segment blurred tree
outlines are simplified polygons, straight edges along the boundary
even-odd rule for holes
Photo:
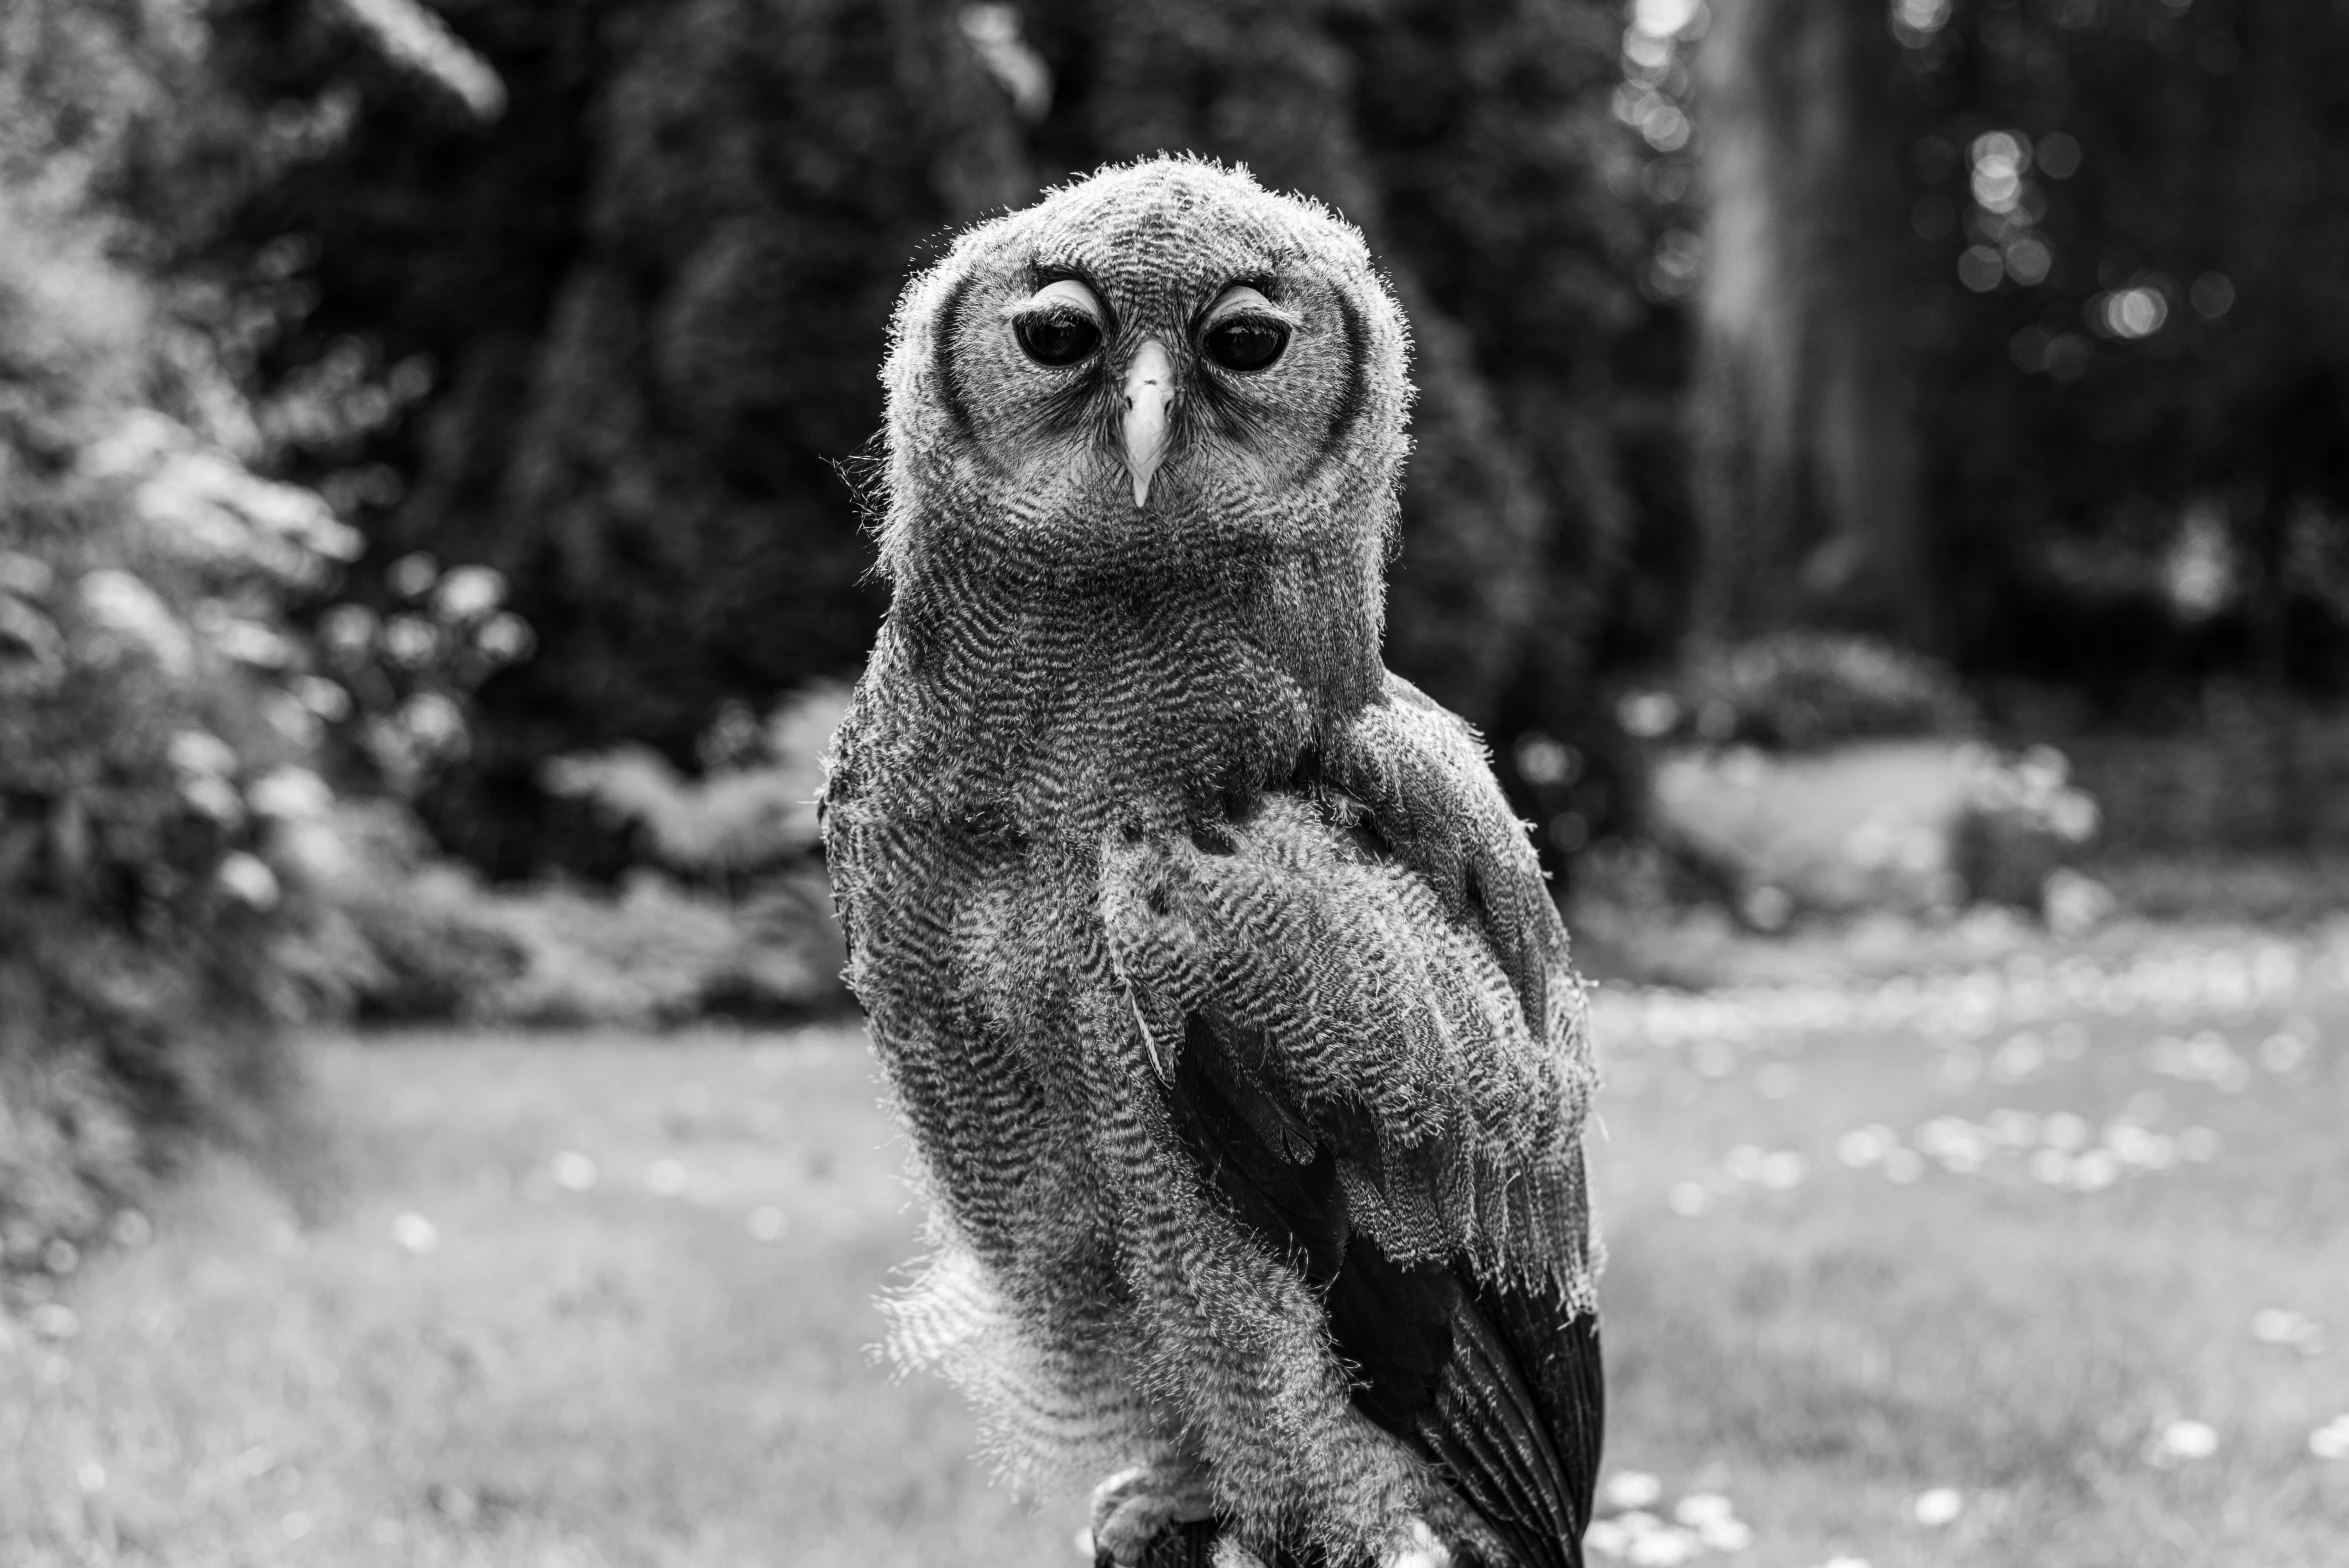
[[[1889,13],[1900,56],[1892,122],[1909,203],[1904,312],[1926,451],[1931,573],[1945,588],[1951,650],[1973,670],[2022,672],[2074,682],[2110,711],[2149,715],[2188,682],[2227,669],[2323,688],[2349,669],[2349,597],[2342,594],[2349,484],[2335,433],[2349,420],[2349,216],[2336,196],[2349,176],[2349,14],[2313,0],[2192,0],[2126,6],[2103,0],[1900,0]]]
[[[1628,530],[1614,470],[1609,350],[1642,310],[1626,282],[1639,245],[1630,150],[1606,114],[1618,26],[1595,0],[1378,0],[1374,3],[948,5],[941,0],[697,0],[681,6],[610,0],[570,9],[478,0],[448,18],[505,83],[504,117],[487,127],[389,86],[348,34],[292,0],[258,0],[241,12],[239,72],[255,96],[298,102],[357,93],[348,140],[249,210],[249,248],[298,232],[315,308],[266,355],[259,379],[282,385],[359,341],[373,363],[432,365],[433,390],[402,424],[312,451],[305,472],[355,502],[380,560],[417,550],[498,567],[539,639],[536,658],[486,683],[476,750],[424,803],[441,837],[503,874],[555,857],[594,867],[618,849],[590,812],[542,796],[540,767],[556,754],[640,740],[682,765],[717,708],[855,670],[878,614],[849,471],[879,421],[878,365],[893,295],[950,226],[1104,162],[1171,148],[1244,161],[1269,183],[1320,195],[1365,225],[1418,324],[1423,397],[1392,616],[1397,663],[1484,720],[1580,682]]]
[[[853,484],[842,472],[876,428],[887,313],[911,257],[944,226],[1025,192],[1013,119],[944,5],[928,0],[877,6],[834,0],[726,0],[550,9],[493,0],[454,18],[509,85],[510,108],[493,128],[460,123],[404,96],[368,97],[346,147],[253,209],[254,238],[292,228],[311,237],[317,309],[265,370],[283,379],[356,339],[437,367],[437,388],[415,418],[356,449],[313,453],[322,475],[388,462],[404,481],[364,514],[379,559],[420,549],[501,569],[539,642],[534,659],[485,685],[474,751],[423,802],[441,838],[506,875],[553,856],[596,865],[616,848],[591,811],[546,802],[537,775],[550,756],[625,739],[644,740],[680,759],[727,696],[772,694],[857,664],[878,614]],[[301,12],[266,7],[247,16],[247,67],[257,91],[317,93],[354,78],[340,39],[312,30]]]
[[[1707,266],[1696,304],[1698,339],[1693,411],[1705,549],[1697,590],[1695,630],[1714,642],[1753,637],[1801,626],[1833,625],[1888,634],[1917,647],[1934,642],[1908,361],[1901,336],[1897,246],[1903,218],[1891,127],[1896,53],[1881,11],[1840,0],[1719,0],[1698,61],[1696,111],[1703,126]]]

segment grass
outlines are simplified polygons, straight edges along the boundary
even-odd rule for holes
[[[967,1459],[972,1424],[943,1385],[891,1382],[864,1356],[879,1330],[869,1299],[913,1248],[915,1224],[859,1033],[831,1029],[753,1048],[725,1037],[516,1039],[431,1037],[317,1047],[318,1090],[342,1144],[336,1170],[288,1183],[224,1161],[194,1174],[155,1217],[153,1243],[87,1264],[62,1295],[79,1324],[68,1340],[17,1331],[0,1355],[0,1562],[15,1568],[111,1561],[258,1568],[286,1565],[686,1565],[1058,1562],[1071,1556],[1065,1525],[1027,1514]]]
[[[2087,971],[1986,969],[1950,983],[1602,995],[1602,1037],[1613,1065],[1597,1159],[1609,1230],[1610,1469],[1656,1476],[1663,1496],[1611,1537],[1637,1561],[1809,1568],[1840,1556],[1907,1565],[2337,1565],[2349,1536],[2349,1463],[2312,1454],[2309,1434],[2349,1408],[2349,995],[2337,959],[2180,946]],[[914,1220],[858,1035],[829,1029],[785,1037],[424,1037],[319,1043],[315,1066],[336,1164],[270,1176],[224,1159],[193,1173],[154,1217],[154,1240],[84,1263],[41,1313],[0,1340],[0,1564],[658,1565],[1072,1564],[1073,1507],[1026,1512],[967,1458],[972,1425],[943,1386],[892,1382],[862,1354],[879,1329],[869,1299],[913,1248]],[[1720,1494],[1753,1534],[1745,1551],[1699,1551],[1695,1534],[1645,1522],[1693,1493]],[[1917,1497],[1954,1489],[1955,1518],[1921,1525]],[[2289,1310],[2346,1343],[2322,1348]]]

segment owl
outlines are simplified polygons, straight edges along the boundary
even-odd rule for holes
[[[902,298],[890,354],[880,563],[892,604],[828,763],[824,837],[857,993],[929,1200],[932,1250],[915,1283],[888,1301],[894,1355],[962,1383],[996,1457],[1021,1481],[1094,1480],[1091,1533],[1100,1563],[1579,1565],[1600,1444],[1602,1397],[1582,1131],[1594,1081],[1583,992],[1533,854],[1469,728],[1381,665],[1382,603],[1408,443],[1408,331],[1358,232],[1324,209],[1204,161],[1162,159],[1109,169],[969,231]]]

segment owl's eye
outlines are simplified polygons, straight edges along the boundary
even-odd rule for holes
[[[1279,357],[1289,340],[1289,329],[1280,322],[1259,317],[1241,316],[1216,323],[1205,335],[1203,349],[1208,359],[1227,369],[1240,372],[1253,372],[1267,367]]]
[[[1049,367],[1063,367],[1074,364],[1088,356],[1099,346],[1102,336],[1100,326],[1088,317],[1070,310],[1057,310],[1045,315],[1022,317],[1015,322],[1015,334],[1022,348],[1032,360]]]

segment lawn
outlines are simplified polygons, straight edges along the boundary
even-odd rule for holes
[[[1604,1283],[1613,1397],[1608,1516],[1595,1539],[1630,1562],[1809,1568],[1828,1562],[2298,1568],[2349,1562],[2348,1409],[2349,1291],[2349,997],[2338,951],[2231,938],[2056,965],[2023,960],[1937,979],[1692,994],[1602,990],[1601,1037],[1612,1072],[1596,1154],[1613,1255]],[[0,1564],[831,1566],[1074,1563],[1072,1505],[1027,1512],[966,1457],[972,1426],[945,1388],[893,1381],[864,1354],[880,1327],[868,1302],[912,1249],[916,1223],[859,1035],[838,1027],[782,1036],[323,1039],[313,1054],[330,1158],[201,1167],[120,1247],[81,1265],[49,1304],[0,1329]]]

